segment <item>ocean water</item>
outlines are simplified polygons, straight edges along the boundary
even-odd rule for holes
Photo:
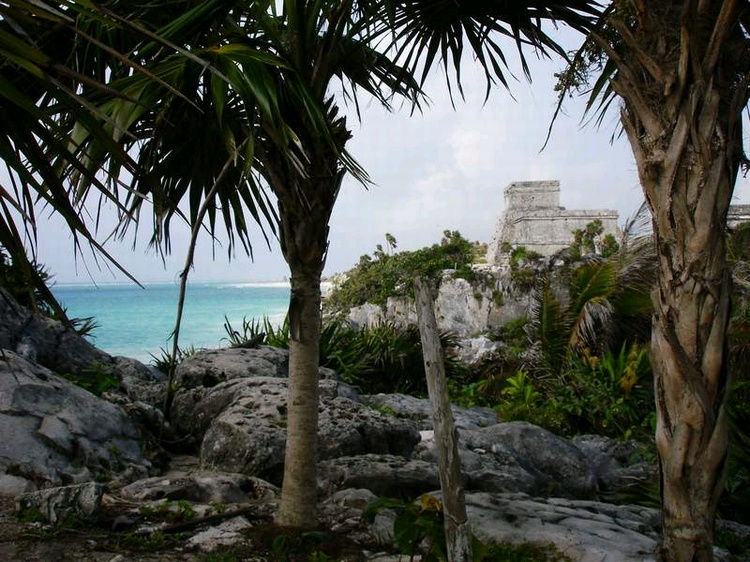
[[[92,343],[109,354],[131,357],[147,363],[152,360],[151,354],[159,356],[161,348],[171,350],[171,334],[174,329],[180,285],[171,284],[148,284],[143,289],[133,284],[90,285],[76,284],[58,284],[51,289],[71,317],[93,317],[98,326],[93,332]],[[275,324],[281,324],[286,314],[289,301],[289,286],[283,283],[188,283],[179,341],[180,348],[227,347],[224,325],[226,315],[235,330],[241,331],[243,318],[260,320],[266,315]]]

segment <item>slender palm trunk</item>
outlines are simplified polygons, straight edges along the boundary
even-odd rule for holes
[[[282,250],[291,272],[291,294],[288,318],[290,329],[290,357],[287,405],[287,435],[281,503],[277,519],[280,525],[298,528],[313,528],[317,523],[317,456],[319,345],[321,330],[321,303],[320,280],[325,260],[329,212],[319,216],[318,209],[307,207],[297,198],[279,201]],[[306,193],[315,194],[313,181],[303,180],[298,184]]]
[[[320,304],[321,300],[320,285],[320,273],[290,264],[291,273],[290,334],[290,360],[289,371],[287,443],[284,470],[284,483],[278,521],[282,525],[300,528],[314,526],[317,515],[317,490],[316,469],[317,453],[319,342],[321,327]]]
[[[319,345],[321,330],[321,298],[320,283],[328,246],[328,224],[345,172],[339,165],[339,152],[311,134],[305,145],[309,161],[305,175],[286,165],[277,154],[259,151],[272,188],[279,199],[280,238],[281,248],[291,272],[291,295],[289,311],[290,343],[287,437],[282,495],[277,521],[280,525],[299,528],[311,528],[317,524],[317,446],[318,412]],[[342,147],[349,135],[343,119],[331,119],[333,130],[339,134]]]

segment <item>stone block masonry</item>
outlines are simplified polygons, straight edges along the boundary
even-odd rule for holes
[[[618,212],[613,210],[567,210],[559,205],[560,195],[560,183],[557,179],[550,181],[530,181],[512,182],[504,189],[505,209],[500,216],[492,239],[488,247],[487,262],[491,265],[503,265],[507,263],[508,254],[502,250],[509,245],[514,247],[524,246],[529,250],[548,256],[569,246],[573,239],[573,230],[582,229],[591,222],[598,219],[602,222],[605,234],[618,235]]]

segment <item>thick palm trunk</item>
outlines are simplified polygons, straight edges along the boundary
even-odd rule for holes
[[[655,315],[653,324],[651,357],[654,374],[657,410],[656,446],[658,450],[661,481],[663,533],[662,559],[676,561],[711,560],[715,511],[723,486],[723,476],[727,452],[727,421],[725,406],[728,381],[726,333],[729,315],[730,283],[725,262],[723,227],[726,204],[722,202],[709,209],[709,216],[695,212],[687,224],[677,227],[674,218],[689,198],[687,194],[700,182],[705,192],[727,192],[728,179],[724,173],[710,186],[701,181],[701,172],[686,170],[681,179],[670,186],[655,184],[653,188],[665,194],[672,193],[672,200],[654,216],[659,265],[654,299]]]
[[[658,258],[657,286],[653,292],[654,309],[651,358],[654,373],[657,410],[656,440],[661,480],[663,535],[662,559],[670,561],[711,561],[715,511],[723,485],[727,451],[727,421],[725,406],[729,375],[726,337],[731,293],[730,279],[726,264],[725,237],[726,217],[742,154],[741,111],[747,101],[747,90],[738,92],[733,84],[737,72],[725,46],[731,38],[737,38],[731,2],[680,3],[667,2],[638,14],[639,25],[632,34],[622,22],[615,22],[626,49],[611,54],[619,69],[612,86],[624,100],[622,122],[634,152],[640,178],[652,215]]]
[[[320,274],[290,262],[291,276],[291,300],[289,313],[290,327],[290,355],[288,399],[287,440],[281,505],[277,520],[281,525],[301,528],[315,526],[317,511],[317,486],[316,473],[317,451],[319,347],[321,316],[320,318]]]
[[[726,262],[724,234],[726,215],[737,171],[719,140],[727,131],[712,129],[709,138],[702,139],[715,157],[705,162],[691,141],[685,142],[683,149],[672,161],[665,159],[662,143],[644,145],[642,139],[630,137],[636,151],[641,180],[651,208],[658,257],[657,286],[653,295],[655,314],[653,323],[651,359],[654,373],[657,411],[656,442],[660,465],[663,524],[663,559],[676,561],[711,560],[715,511],[722,488],[727,449],[726,393],[728,384],[728,356],[726,340],[731,292]],[[664,140],[671,145],[676,139],[669,135]]]

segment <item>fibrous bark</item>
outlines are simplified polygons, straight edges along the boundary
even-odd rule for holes
[[[722,488],[727,454],[727,421],[725,406],[729,377],[726,335],[731,297],[731,281],[726,262],[725,238],[726,218],[742,155],[741,113],[748,100],[748,41],[739,24],[740,13],[748,8],[746,1],[632,2],[630,15],[616,14],[611,22],[617,41],[600,42],[618,70],[611,83],[624,102],[620,119],[633,149],[641,183],[651,211],[658,257],[657,285],[653,294],[654,307],[651,359],[654,373],[657,410],[656,442],[661,476],[663,527],[662,559],[673,561],[711,560],[715,512]]]

